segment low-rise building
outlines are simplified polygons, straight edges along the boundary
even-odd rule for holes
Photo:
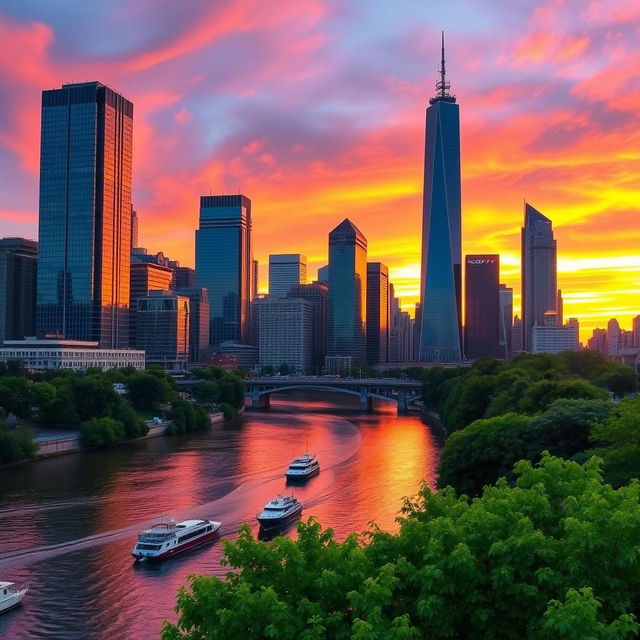
[[[569,350],[577,350],[579,347],[579,324],[576,318],[571,318],[565,325],[560,327],[548,325],[539,326],[537,325],[533,327],[533,340],[532,349],[533,353],[558,353]]]
[[[30,338],[23,340],[6,340],[0,348],[0,361],[5,362],[12,360],[20,361],[26,369],[63,369],[84,370],[90,368],[110,369],[132,367],[138,370],[145,370],[145,350],[125,349],[107,349],[99,347],[98,342],[80,341],[61,339],[43,339]]]

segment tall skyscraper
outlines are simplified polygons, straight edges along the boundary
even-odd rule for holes
[[[196,286],[208,288],[210,311],[210,343],[215,346],[227,340],[249,345],[251,339],[250,328],[251,270],[251,201],[245,195],[201,196],[199,228],[196,232]]]
[[[350,220],[346,219],[329,233],[329,291],[328,356],[343,356],[351,358],[352,365],[362,365],[366,363],[366,307],[367,285],[367,242],[364,236]]]
[[[5,340],[22,340],[27,336],[34,336],[36,324],[36,282],[38,247],[38,243],[34,241],[16,237],[8,237],[0,239],[0,343]]]
[[[557,287],[557,248],[553,233],[551,220],[525,202],[525,219],[521,234],[522,238],[521,258],[522,262],[521,276],[522,280],[522,306],[523,350],[531,353],[533,346],[533,327],[545,325],[545,314],[551,311],[557,315],[558,292]]]
[[[209,310],[208,293],[207,289],[191,287],[192,288],[180,288],[175,290],[176,295],[188,297],[189,301],[189,363],[200,363],[204,361],[205,353],[209,344]]]
[[[430,105],[426,111],[426,130],[423,205],[421,286],[421,321],[419,359],[424,362],[456,362],[461,360],[462,353],[461,306],[461,193],[459,109],[455,97],[449,93],[450,85],[445,76],[444,38],[443,33],[440,78],[436,85],[436,95],[430,99]]]
[[[500,321],[499,340],[501,357],[507,360],[511,358],[512,354],[512,338],[513,316],[513,289],[501,283],[499,286],[500,312]]]
[[[329,281],[329,266],[328,264],[319,268],[317,274],[317,280],[320,282],[324,282],[328,283]]]
[[[369,364],[388,363],[389,317],[390,313],[389,306],[389,285],[388,268],[380,262],[367,262],[367,300],[366,333],[367,359]]]
[[[632,323],[633,343],[634,347],[640,348],[640,315],[633,317]]]
[[[42,122],[40,176],[39,247],[37,296],[37,324],[39,333],[55,333],[70,339],[97,341],[105,348],[128,347],[130,255],[131,251],[131,188],[133,105],[122,96],[98,82],[63,85],[61,89],[44,91],[42,95]]]
[[[498,358],[504,356],[499,347],[500,335],[500,305],[499,282],[499,254],[484,254],[482,255],[467,255],[465,263],[465,329],[464,352],[467,359],[471,360],[483,357],[493,357]]]
[[[131,248],[138,247],[139,245],[138,229],[139,225],[137,212],[132,209],[131,214]]]
[[[253,259],[252,262],[252,272],[251,295],[252,300],[258,296],[259,286],[259,265],[258,260]]]
[[[278,298],[282,298],[286,297],[289,290],[294,285],[306,283],[307,269],[306,256],[299,254],[273,254],[269,256],[269,295]]]

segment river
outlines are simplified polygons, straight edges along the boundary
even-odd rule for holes
[[[164,619],[175,620],[175,594],[190,573],[224,575],[220,562],[223,546],[217,541],[158,564],[134,563],[130,553],[138,532],[163,513],[179,519],[204,517],[222,521],[221,537],[234,538],[240,524],[247,521],[257,534],[256,512],[286,487],[283,474],[291,459],[307,449],[320,457],[321,473],[294,492],[304,505],[303,517],[316,516],[323,526],[331,526],[340,540],[352,531],[366,531],[370,520],[389,532],[397,529],[396,520],[403,496],[414,495],[422,481],[434,483],[438,451],[437,439],[417,416],[396,416],[395,404],[379,403],[372,414],[359,413],[356,398],[307,393],[274,394],[269,411],[247,413],[235,420],[213,425],[210,430],[181,436],[154,438],[111,449],[70,454],[0,470],[0,580],[29,583],[30,589],[21,607],[0,616],[0,638],[7,640],[45,639],[68,640],[157,640]]]

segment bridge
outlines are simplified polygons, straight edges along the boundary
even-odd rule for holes
[[[362,379],[301,376],[284,376],[282,377],[264,377],[245,380],[246,393],[251,397],[252,409],[267,408],[270,404],[270,394],[278,392],[292,390],[313,390],[346,394],[357,396],[360,401],[360,410],[364,411],[373,410],[373,398],[396,402],[399,414],[407,412],[409,405],[421,399],[422,383],[414,380],[392,379]]]

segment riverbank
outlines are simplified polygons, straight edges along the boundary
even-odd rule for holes
[[[85,450],[89,448],[81,446],[79,430],[69,430],[47,434],[45,430],[41,430],[33,439],[38,447],[36,455],[36,460],[64,454],[73,453]],[[167,435],[167,429],[173,422],[169,420],[158,423],[150,421],[145,421],[149,428],[148,433],[140,438],[132,440],[124,440],[116,444],[116,446],[145,439],[158,437]],[[212,424],[224,421],[224,416],[223,412],[215,412],[209,414],[210,418]],[[21,462],[27,462],[30,460],[24,460],[14,464],[18,464]]]

